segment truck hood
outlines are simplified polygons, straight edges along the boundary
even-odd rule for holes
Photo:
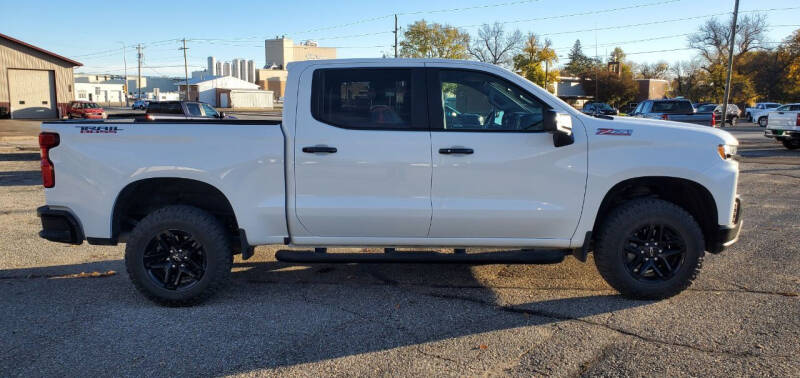
[[[611,120],[606,120],[601,127],[607,127],[617,129],[628,129],[633,130],[632,136],[636,136],[636,130],[643,131],[646,136],[672,138],[679,138],[685,141],[716,139],[719,144],[725,144],[738,146],[738,141],[733,135],[726,131],[716,128],[689,123],[678,122],[652,119],[618,116]]]

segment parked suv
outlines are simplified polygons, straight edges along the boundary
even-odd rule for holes
[[[145,119],[148,121],[165,120],[181,120],[185,119],[196,120],[221,119],[223,118],[234,119],[233,117],[226,116],[224,112],[219,112],[206,103],[190,101],[167,101],[163,102],[151,102],[147,107]]]
[[[144,100],[138,100],[133,103],[132,108],[134,110],[140,109],[143,110],[147,109],[149,102],[150,101]]]
[[[667,119],[672,115],[690,115],[695,113],[695,110],[690,101],[685,99],[668,99],[664,100],[646,100],[640,103],[633,112],[629,115],[633,117],[657,119]]]

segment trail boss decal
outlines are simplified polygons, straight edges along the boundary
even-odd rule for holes
[[[623,136],[631,136],[633,130],[631,129],[624,129],[602,128],[598,128],[596,131],[596,135],[600,135]]]
[[[115,134],[119,131],[125,130],[114,126],[74,126],[80,129],[80,134]]]

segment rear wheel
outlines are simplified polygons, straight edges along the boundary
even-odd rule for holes
[[[768,118],[766,117],[761,117],[758,119],[758,123],[760,127],[766,127],[768,122]]]
[[[790,150],[794,150],[800,148],[800,139],[783,139],[781,142],[786,148]]]
[[[736,125],[738,121],[738,117],[735,116],[731,117],[731,118],[728,123],[732,126],[736,126]]]
[[[689,287],[701,269],[704,252],[704,239],[700,228],[692,216],[686,211],[673,203],[657,199],[641,199],[628,202],[613,210],[601,227],[595,250],[595,262],[600,273],[608,283],[626,297],[638,299],[663,299],[677,294]]]
[[[149,299],[159,304],[169,306],[183,306],[196,304],[210,297],[228,283],[232,264],[232,250],[224,227],[216,218],[204,211],[194,207],[178,205],[165,207],[155,211],[140,221],[131,233],[126,248],[125,259],[126,269],[135,287]]]

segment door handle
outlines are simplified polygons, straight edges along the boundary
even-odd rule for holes
[[[303,147],[302,150],[305,153],[335,153],[338,151],[337,148],[333,147],[325,146],[306,146],[308,147]]]
[[[473,154],[474,150],[470,148],[443,148],[439,150],[440,155],[441,154]]]

